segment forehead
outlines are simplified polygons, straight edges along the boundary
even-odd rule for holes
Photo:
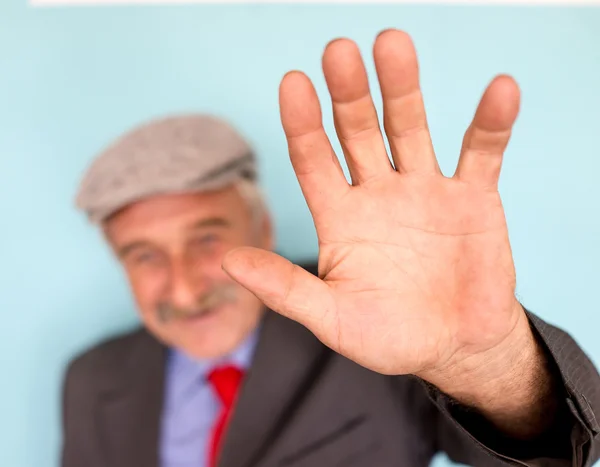
[[[246,227],[249,215],[249,210],[239,192],[235,187],[229,187],[224,189],[213,192],[158,195],[133,203],[112,216],[105,224],[105,229],[109,237],[114,241],[129,241],[131,236],[159,234],[169,234],[189,227],[205,219],[221,219],[226,220],[228,225]]]

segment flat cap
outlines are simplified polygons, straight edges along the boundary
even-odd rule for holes
[[[151,121],[129,131],[114,142],[94,159],[83,178],[76,197],[76,206],[85,212],[92,223],[100,223],[112,214],[131,203],[158,194],[195,192],[219,189],[241,179],[256,180],[257,174],[255,155],[249,144],[230,124],[215,116],[198,114],[167,117]]]

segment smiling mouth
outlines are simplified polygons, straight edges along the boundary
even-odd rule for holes
[[[224,302],[219,302],[221,303],[216,303],[210,306],[206,307],[196,310],[192,313],[188,313],[180,315],[178,319],[182,321],[193,321],[199,319],[205,318],[215,313],[220,307]]]
[[[215,289],[202,297],[198,302],[196,307],[191,310],[186,310],[173,307],[167,304],[157,306],[157,313],[159,321],[164,324],[173,320],[190,321],[207,317],[215,313],[222,305],[235,301],[235,290],[234,286],[226,286]]]

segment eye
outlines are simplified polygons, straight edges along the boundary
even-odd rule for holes
[[[206,234],[194,239],[194,241],[193,242],[199,245],[204,246],[210,245],[216,243],[219,239],[217,235],[215,234]]]
[[[133,259],[134,263],[139,264],[148,264],[159,261],[160,257],[158,253],[151,251],[144,251],[134,255]]]

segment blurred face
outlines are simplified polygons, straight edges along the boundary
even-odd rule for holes
[[[134,203],[115,214],[105,224],[106,233],[127,274],[142,319],[147,328],[160,340],[169,346],[173,346],[196,358],[211,358],[226,354],[239,345],[257,325],[263,312],[263,305],[256,297],[233,281],[220,267],[226,251],[241,246],[253,246],[272,250],[271,225],[266,215],[258,223],[248,204],[234,186],[218,191],[194,194],[161,195]]]

